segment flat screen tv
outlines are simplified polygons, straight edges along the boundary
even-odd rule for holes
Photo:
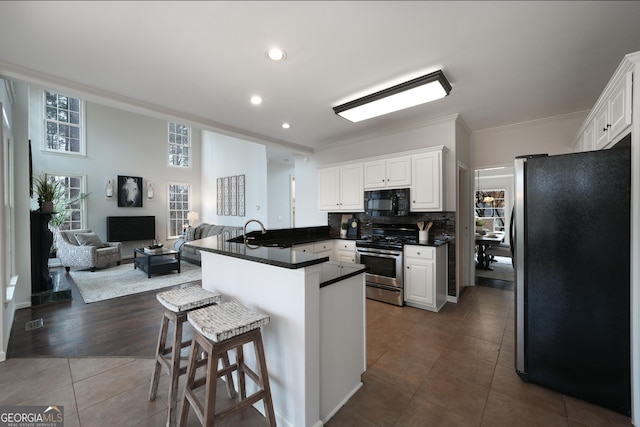
[[[107,219],[107,240],[112,242],[131,241],[153,240],[156,238],[155,227],[155,216],[109,216]]]

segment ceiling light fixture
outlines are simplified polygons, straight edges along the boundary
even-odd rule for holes
[[[283,123],[282,126],[283,129],[289,129],[291,127],[289,123]]]
[[[452,88],[443,71],[439,70],[434,72],[391,87],[332,108],[336,114],[352,122],[357,122],[404,109],[448,96]]]
[[[251,103],[255,105],[258,105],[262,103],[262,99],[261,97],[256,95],[251,97]]]
[[[266,52],[266,56],[270,59],[274,61],[283,61],[286,57],[286,53],[282,50],[278,48],[271,48]]]

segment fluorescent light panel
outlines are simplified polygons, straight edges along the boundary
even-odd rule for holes
[[[332,108],[336,114],[352,122],[357,122],[404,109],[445,97],[451,92],[451,86],[441,70],[434,72],[383,90]]]

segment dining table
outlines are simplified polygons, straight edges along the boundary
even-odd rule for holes
[[[486,249],[492,245],[498,244],[504,240],[505,236],[504,232],[488,232],[484,234],[480,234],[476,232],[475,235],[475,243],[478,247],[477,254],[477,259],[476,268],[486,270],[493,270],[490,267],[490,258],[486,253]]]

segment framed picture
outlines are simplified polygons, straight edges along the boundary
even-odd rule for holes
[[[226,216],[230,215],[230,205],[229,184],[229,177],[224,177],[223,180],[223,214]]]
[[[142,183],[143,185],[142,177],[126,176],[118,175],[118,184],[117,188],[118,192],[118,207],[142,207]]]
[[[222,215],[223,213],[223,195],[222,186],[223,182],[222,178],[217,178],[217,200],[216,211],[217,215]]]
[[[230,215],[235,216],[237,216],[237,176],[231,176],[230,179]]]
[[[237,180],[237,193],[238,191],[237,200],[238,206],[237,211],[237,215],[243,217],[245,216],[245,175],[238,175]]]

